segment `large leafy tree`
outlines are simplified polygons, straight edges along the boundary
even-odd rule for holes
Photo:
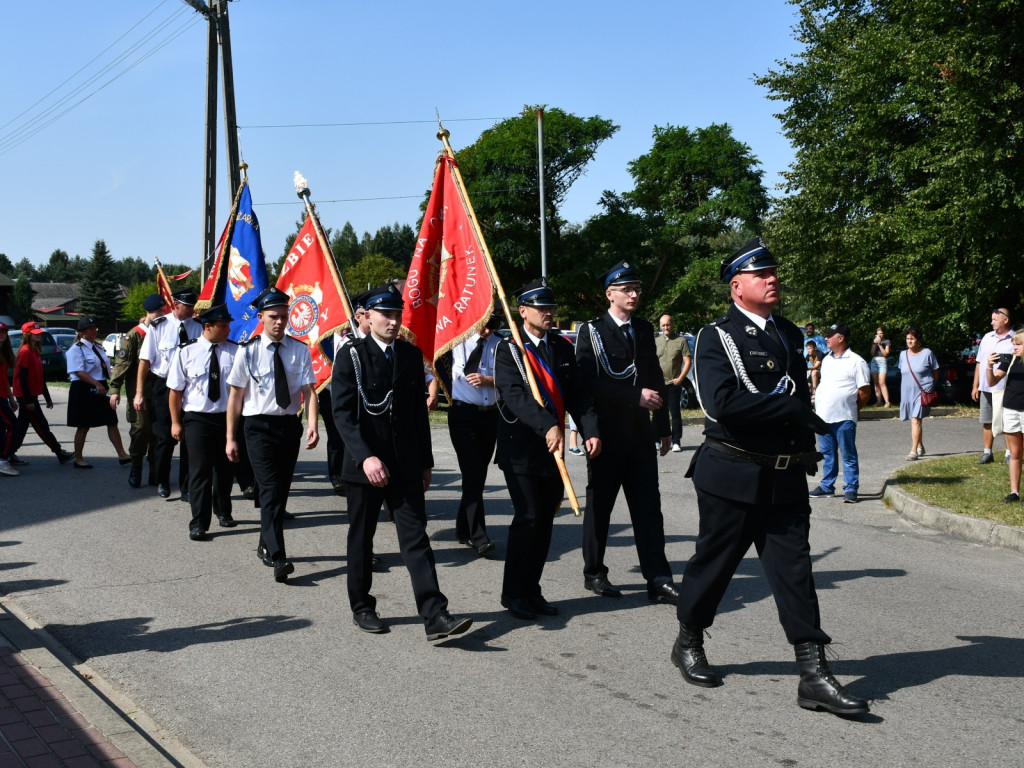
[[[26,275],[20,274],[17,279],[13,288],[9,305],[10,314],[19,325],[33,318],[32,301],[36,292],[32,289],[29,279]]]
[[[10,260],[5,253],[0,253],[0,274],[9,277],[13,277],[15,273],[15,269],[14,265]]]
[[[79,286],[78,309],[81,314],[88,315],[97,321],[110,321],[118,319],[122,303],[121,292],[114,274],[114,262],[104,240],[100,239],[94,244],[92,260],[89,270]]]
[[[376,287],[391,279],[405,279],[408,269],[408,264],[396,262],[380,254],[371,254],[366,256],[356,264],[344,270],[342,276],[346,286],[351,295],[355,296],[371,287]]]
[[[769,245],[783,257],[783,276],[817,319],[842,318],[865,340],[877,323],[898,328],[911,323],[921,326],[934,348],[956,350],[967,330],[983,328],[992,306],[1020,307],[1022,297],[1020,231],[1024,202],[1024,159],[1020,119],[1024,109],[1024,6],[1020,0],[792,0],[801,9],[795,35],[806,48],[758,80],[785,106],[779,117],[797,153],[767,228]]]
[[[705,128],[667,126],[654,128],[652,150],[629,163],[628,169],[635,182],[634,190],[621,194],[606,192],[601,201],[603,212],[590,220],[578,234],[574,271],[597,275],[623,258],[639,266],[644,277],[644,295],[641,312],[653,318],[664,312],[673,313],[684,328],[698,328],[725,308],[728,296],[718,280],[718,262],[757,230],[769,203],[759,164],[747,145],[734,138],[728,124],[713,124]],[[607,305],[591,276],[589,292],[581,282],[577,296],[589,295],[594,308],[600,311]]]
[[[370,253],[379,254],[399,264],[409,264],[415,250],[417,235],[409,224],[401,225],[397,221],[391,226],[380,227],[372,239]]]
[[[354,265],[360,261],[364,255],[357,236],[351,223],[347,220],[342,228],[331,240],[331,250],[339,267],[343,269]]]
[[[540,211],[538,178],[537,107],[526,105],[519,116],[505,120],[483,132],[475,143],[457,152],[456,157],[472,204],[503,284],[509,291],[540,275]],[[557,285],[564,272],[573,266],[571,255],[562,248],[561,236],[566,224],[559,212],[570,187],[582,175],[601,144],[618,130],[618,126],[598,116],[580,117],[557,108],[544,108],[544,127],[545,218],[547,223],[548,271]]]

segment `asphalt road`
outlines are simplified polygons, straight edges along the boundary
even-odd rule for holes
[[[1022,554],[958,541],[902,520],[876,500],[885,478],[909,449],[909,426],[894,420],[861,423],[862,504],[815,499],[811,541],[824,626],[835,639],[833,669],[852,692],[874,700],[870,717],[845,719],[796,707],[796,668],[756,558],[743,561],[705,646],[725,685],[709,691],[686,685],[668,659],[677,626],[673,607],[648,605],[623,501],[616,507],[608,556],[612,581],[626,590],[621,600],[598,598],[582,590],[579,520],[560,514],[543,587],[562,616],[530,623],[514,620],[498,604],[510,505],[499,470],[492,466],[487,493],[490,533],[498,545],[494,559],[480,559],[453,540],[459,476],[445,428],[434,429],[435,483],[427,498],[440,581],[454,612],[475,618],[470,634],[436,645],[426,642],[392,526],[382,522],[375,543],[388,572],[375,576],[374,593],[391,633],[374,637],[353,628],[345,590],[345,502],[327,491],[323,448],[301,456],[289,509],[298,515],[285,534],[297,571],[288,585],[278,585],[254,554],[259,515],[236,496],[237,527],[200,544],[188,541],[186,505],[158,499],[153,489],[131,490],[102,431],[91,432],[86,454],[97,468],[87,473],[60,466],[32,434],[20,455],[32,461],[19,478],[0,478],[0,590],[208,766],[478,766],[666,766],[670,765],[813,766],[1022,765],[1024,647]],[[687,451],[660,459],[669,558],[678,576],[693,550],[697,521],[693,486],[682,477],[700,430],[690,426],[683,435]],[[972,420],[929,419],[924,439],[931,455],[978,450],[979,428]],[[568,457],[580,497],[585,489],[585,461]],[[52,421],[64,423],[64,407],[59,397]],[[70,445],[71,430],[58,424],[56,434]]]

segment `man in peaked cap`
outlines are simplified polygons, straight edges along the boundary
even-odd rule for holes
[[[244,439],[257,485],[261,519],[260,539],[256,555],[267,567],[272,567],[275,581],[284,582],[295,569],[286,552],[283,528],[287,500],[303,434],[298,412],[305,404],[307,420],[304,446],[311,451],[319,442],[318,407],[310,351],[306,344],[286,334],[289,311],[289,296],[276,288],[268,288],[255,303],[264,330],[240,346],[226,379],[231,388],[227,407],[225,453],[234,464],[240,460],[239,438]],[[240,416],[244,416],[244,424],[239,428]]]
[[[688,683],[711,688],[721,684],[703,652],[703,633],[711,625],[730,579],[753,543],[774,596],[786,637],[795,648],[799,672],[798,705],[811,709],[822,708],[840,714],[866,714],[868,703],[848,693],[831,674],[823,650],[832,639],[821,628],[808,539],[810,515],[806,476],[815,474],[820,455],[815,450],[814,433],[825,434],[829,428],[812,410],[802,354],[803,334],[794,324],[771,312],[781,300],[775,260],[761,239],[756,237],[722,262],[720,276],[730,287],[733,303],[727,314],[699,331],[694,350],[695,390],[705,415],[705,443],[696,451],[686,476],[694,479],[700,520],[695,552],[685,568],[677,609],[680,630],[670,656]]]
[[[170,496],[170,471],[175,442],[171,434],[172,421],[168,403],[169,394],[166,381],[172,355],[179,346],[202,334],[202,326],[192,318],[197,297],[193,292],[185,290],[174,294],[174,304],[170,313],[154,318],[139,350],[139,361],[133,405],[136,411],[144,410],[147,406],[145,395],[147,382],[151,377],[152,407],[151,421],[156,442],[154,454],[158,495],[163,499]],[[188,458],[187,445],[182,442],[179,455],[179,486],[182,501],[189,502],[188,489]]]
[[[230,494],[233,478],[233,468],[226,454],[226,414],[230,391],[225,376],[231,370],[238,345],[228,340],[232,318],[224,304],[211,307],[197,318],[203,327],[202,335],[179,348],[172,359],[167,379],[172,418],[172,435],[175,440],[188,442],[191,460],[189,481],[191,513],[189,536],[193,541],[205,540],[214,513],[221,527],[230,528],[237,525],[232,516]]]
[[[562,453],[564,445],[565,411],[569,411],[579,426],[588,456],[595,457],[601,453],[603,443],[599,435],[598,419],[579,372],[571,342],[552,329],[556,299],[543,277],[524,286],[515,293],[522,322],[519,331],[526,354],[511,340],[500,342],[495,355],[495,380],[502,411],[498,424],[497,464],[502,469],[514,508],[514,518],[509,528],[501,597],[501,603],[516,619],[533,620],[539,615],[558,615],[558,609],[544,598],[540,582],[551,542],[553,522],[564,495],[564,486],[553,455]],[[538,404],[525,377],[525,366],[529,364],[546,405]]]
[[[393,512],[401,554],[411,578],[417,608],[429,640],[438,640],[467,631],[473,619],[453,617],[448,611],[448,602],[438,583],[435,561],[426,529],[425,492],[431,480],[433,462],[430,430],[424,393],[422,351],[399,337],[403,304],[401,295],[391,283],[377,288],[364,302],[369,315],[370,333],[339,350],[332,372],[333,416],[345,446],[342,476],[347,485],[349,528],[347,542],[348,592],[354,623],[360,630],[374,634],[389,631],[375,610],[376,600],[372,593],[372,544],[382,502],[388,502]]]
[[[166,305],[161,294],[151,294],[143,300],[144,317],[126,336],[116,354],[111,378],[109,382],[109,397],[111,408],[116,409],[121,399],[121,388],[125,389],[126,417],[129,424],[129,453],[133,461],[128,479],[129,486],[136,488],[141,487],[143,462],[148,459],[150,483],[157,484],[154,462],[156,441],[152,426],[152,377],[147,377],[144,384],[142,409],[135,409],[134,402],[139,378],[138,373],[141,347],[153,321],[164,313]]]
[[[600,277],[609,305],[609,311],[581,327],[577,336],[576,357],[599,418],[604,450],[588,462],[587,507],[583,526],[584,588],[604,597],[619,597],[622,593],[610,583],[604,562],[611,514],[620,488],[624,491],[634,531],[635,543],[650,602],[674,602],[678,595],[665,552],[665,538],[658,477],[656,442],[663,457],[669,452],[671,443],[669,418],[664,405],[665,382],[657,356],[652,324],[635,316],[642,289],[641,276],[633,265],[623,260]]]

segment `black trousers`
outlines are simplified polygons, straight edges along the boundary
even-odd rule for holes
[[[233,465],[225,454],[226,428],[226,413],[213,414],[184,412],[185,441],[188,445],[191,458],[189,483],[191,512],[190,529],[197,528],[204,531],[209,530],[213,513],[221,517],[231,517],[231,501],[230,496],[233,478]]]
[[[243,431],[257,486],[260,505],[261,523],[260,540],[272,560],[286,559],[286,552],[283,531],[283,518],[298,455],[303,428],[297,416],[257,416],[246,416]]]
[[[540,581],[552,538],[553,522],[564,495],[564,487],[560,476],[547,477],[522,475],[505,470],[505,478],[514,509],[513,521],[509,527],[502,593],[505,598],[538,597],[542,595]]]
[[[733,575],[752,543],[755,547],[765,575],[774,597],[782,626],[790,643],[813,642],[830,643],[831,639],[820,627],[819,607],[813,578],[809,542],[810,505],[806,499],[788,505],[746,504],[718,497],[698,489],[699,531],[694,554],[685,568],[677,608],[678,619],[693,628],[702,630],[712,625],[718,607]]]
[[[462,478],[462,493],[456,519],[456,537],[461,540],[468,540],[476,547],[486,544],[489,540],[486,528],[483,496],[488,470],[494,451],[497,437],[498,413],[496,408],[484,412],[474,406],[453,404],[448,413],[448,424],[451,441],[456,454]]]
[[[347,589],[353,613],[375,610],[376,600],[371,593],[373,539],[382,503],[386,501],[393,511],[401,555],[410,575],[418,613],[426,624],[437,618],[442,611],[447,609],[448,601],[439,588],[434,557],[426,530],[425,502],[422,481],[392,482],[381,488],[364,483],[347,483],[347,497],[349,521],[347,544]]]
[[[328,476],[333,487],[342,484],[342,470],[344,454],[344,444],[333,417],[333,408],[331,398],[331,387],[326,387],[318,394],[319,412],[323,417],[324,430],[327,436],[327,454]]]
[[[634,538],[642,574],[651,587],[659,586],[672,580],[671,570],[665,554],[665,537],[658,480],[657,455],[652,443],[634,441],[634,451],[626,454],[604,450],[598,457],[588,460],[588,480],[583,532],[584,576],[589,579],[608,574],[604,561],[612,511],[620,488],[624,491],[634,532]]]
[[[169,390],[165,378],[153,375],[152,398],[153,411],[152,428],[155,441],[156,482],[170,487],[170,470],[174,448],[177,443],[171,434],[172,422],[168,397]],[[189,467],[187,441],[180,443],[178,485],[182,494],[189,492]]]

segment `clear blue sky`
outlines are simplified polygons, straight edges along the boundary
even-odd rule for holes
[[[415,225],[422,193],[429,187],[437,149],[435,107],[446,122],[456,154],[498,119],[515,115],[527,104],[544,104],[584,116],[601,115],[620,126],[571,191],[561,214],[571,222],[583,222],[595,213],[602,190],[626,191],[633,186],[625,165],[650,149],[654,125],[704,126],[725,121],[761,161],[770,190],[794,156],[773,114],[781,109],[753,79],[800,49],[792,36],[796,8],[784,0],[656,0],[627,3],[598,0],[523,0],[517,3],[312,0],[303,3],[242,0],[229,5],[240,141],[268,261],[278,258],[303,209],[291,185],[295,169],[305,174],[325,226],[339,228],[349,219],[359,235],[396,222]],[[199,266],[202,247],[203,159],[205,108],[206,21],[181,0],[139,0],[105,3],[58,0],[51,2],[4,2],[0,14],[0,95],[0,199],[0,253],[44,265],[54,248],[89,258],[94,240],[104,238],[115,259],[131,256]],[[222,227],[229,209],[222,120],[219,116],[217,229]],[[403,122],[429,122],[348,127],[256,128],[263,125]],[[89,94],[93,95],[38,131],[34,116],[60,103],[43,123]],[[13,133],[29,120],[35,132]]]

